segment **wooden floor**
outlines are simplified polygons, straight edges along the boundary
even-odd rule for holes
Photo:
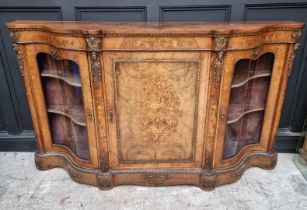
[[[293,162],[293,154],[279,154],[279,160],[275,169],[270,171],[254,168],[249,169],[238,182],[230,185],[219,187],[214,191],[210,192],[203,191],[197,187],[189,186],[167,187],[154,188],[131,186],[119,186],[110,191],[101,191],[94,187],[78,184],[72,181],[64,170],[60,169],[54,169],[42,172],[35,168],[33,157],[34,153],[0,153],[0,209],[41,209],[88,209],[92,210],[99,209],[118,209],[122,210],[131,209],[174,209],[178,210],[183,209],[281,209],[307,209],[307,183]]]

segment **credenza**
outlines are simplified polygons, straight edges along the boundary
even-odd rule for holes
[[[74,181],[98,187],[104,191],[118,185],[168,186],[173,185],[193,185],[209,190],[217,186],[237,181],[248,167],[258,167],[271,170],[276,165],[277,155],[274,149],[275,136],[279,122],[288,78],[291,73],[291,68],[303,24],[296,22],[251,22],[231,23],[197,22],[160,23],[88,22],[16,21],[7,24],[24,81],[37,141],[37,150],[35,154],[35,162],[38,169],[45,170],[57,167],[64,168]]]

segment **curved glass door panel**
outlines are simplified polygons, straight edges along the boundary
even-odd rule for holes
[[[89,155],[88,148],[87,138],[84,126],[80,126],[74,123],[68,118],[60,114],[49,113],[48,115],[49,119],[49,123],[52,136],[53,143],[55,144],[64,145],[72,150],[78,156],[84,159],[88,159]]]
[[[259,143],[262,126],[263,122],[264,110],[268,93],[274,60],[274,55],[271,53],[265,53],[256,60],[244,59],[240,60],[236,63],[231,88],[230,98],[227,121],[225,131],[223,159],[227,159],[232,157],[239,153],[242,148],[247,145]]]
[[[67,147],[71,150],[78,156],[83,159],[89,159],[89,152],[87,135],[86,120],[84,112],[83,104],[82,87],[80,79],[79,67],[75,62],[68,60],[57,60],[45,53],[39,53],[37,57],[46,104],[47,107],[48,117],[51,134],[53,144],[63,145]]]

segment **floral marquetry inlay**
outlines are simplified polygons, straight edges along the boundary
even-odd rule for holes
[[[116,63],[114,70],[116,95],[117,124],[120,156],[123,162],[144,161],[154,161],[159,162],[172,161],[192,160],[194,152],[194,148],[197,116],[199,68],[199,63],[194,61],[137,61],[133,62],[129,61],[120,61]]]
[[[151,141],[158,144],[162,141],[166,141],[169,136],[177,132],[178,121],[182,115],[182,111],[180,108],[181,103],[179,98],[173,85],[165,78],[161,74],[157,73],[153,79],[145,82],[141,95],[142,99],[139,104],[139,111],[144,114],[139,118],[141,130],[145,138],[144,141]]]

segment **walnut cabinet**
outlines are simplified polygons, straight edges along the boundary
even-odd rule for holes
[[[28,99],[37,138],[37,149],[35,160],[38,169],[44,170],[56,167],[63,167],[75,181],[107,189],[120,185],[166,186],[173,185],[195,185],[205,189],[212,189],[217,186],[237,181],[246,169],[253,166],[270,169],[276,165],[277,155],[274,148],[274,141],[280,117],[285,91],[300,33],[303,24],[295,22],[193,23],[115,23],[83,22],[18,21],[7,24],[24,80]]]

